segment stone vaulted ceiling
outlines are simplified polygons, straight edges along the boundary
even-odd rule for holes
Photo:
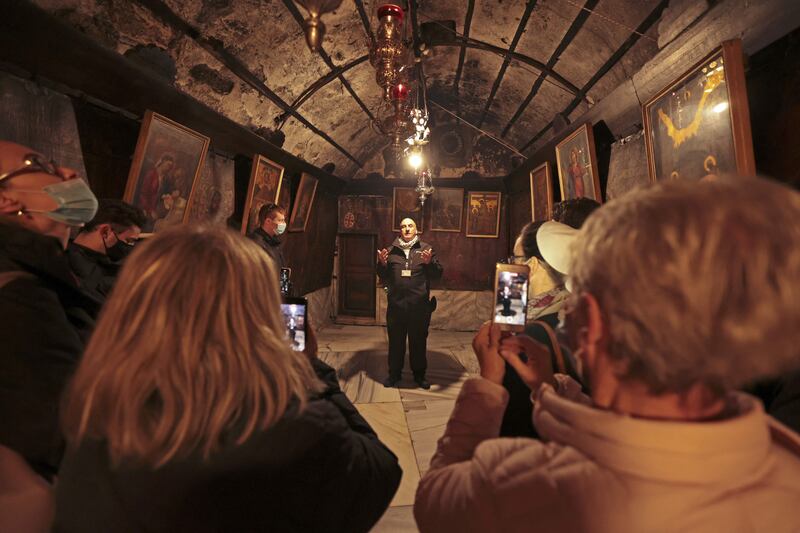
[[[300,22],[306,12],[289,0],[34,0],[40,6],[107,46],[134,60],[150,60],[173,74],[175,86],[213,109],[248,128],[283,132],[283,148],[318,166],[335,163],[335,174],[345,177],[363,176],[374,164],[388,141],[368,127],[381,102],[381,91],[374,81],[374,70],[367,59],[366,35],[376,26],[376,0],[345,0],[337,11],[322,17],[328,30],[323,43],[323,54],[312,54],[306,46]],[[410,0],[420,41],[425,43],[421,62],[430,100],[528,155],[552,136],[554,119],[560,114],[569,124],[626,79],[656,53],[656,25],[667,0]],[[503,151],[508,161],[504,170],[509,171],[511,151]]]

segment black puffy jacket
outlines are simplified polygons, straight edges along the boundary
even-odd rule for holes
[[[399,238],[392,244],[386,266],[378,264],[377,269],[382,282],[388,289],[388,307],[395,309],[406,310],[428,305],[431,281],[441,278],[444,270],[433,250],[431,262],[425,265],[420,257],[420,252],[432,248],[429,244],[419,241],[412,246],[408,260],[404,252],[398,245]],[[403,270],[410,270],[411,275],[407,277],[402,275]]]
[[[376,435],[339,388],[334,370],[320,361],[314,361],[315,372],[328,385],[324,394],[311,400],[302,413],[291,407],[275,425],[253,435],[242,445],[232,444],[206,460],[196,457],[173,461],[157,469],[122,465],[116,468],[110,465],[104,444],[99,441],[84,442],[66,455],[57,486],[55,532],[62,532],[194,532],[367,532],[385,511],[398,487],[402,472],[394,454],[379,441]]]
[[[82,292],[70,270],[65,253],[56,239],[35,233],[21,227],[0,223],[0,298],[0,443],[22,455],[36,472],[48,479],[56,474],[63,453],[64,443],[59,429],[58,408],[63,388],[75,368],[94,325],[94,320],[99,309],[99,302]]]

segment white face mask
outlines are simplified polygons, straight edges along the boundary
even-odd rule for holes
[[[278,223],[276,227],[276,234],[280,235],[284,233],[286,229],[287,225],[284,221],[283,223]]]

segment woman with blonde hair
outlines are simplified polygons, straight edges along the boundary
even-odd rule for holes
[[[56,531],[368,531],[387,507],[399,483],[401,473],[397,461],[338,388],[333,370],[316,359],[316,343],[310,339],[311,353],[292,352],[287,342],[274,263],[257,245],[229,230],[181,226],[158,235],[135,251],[123,269],[65,398],[62,416],[68,447],[57,488]]]

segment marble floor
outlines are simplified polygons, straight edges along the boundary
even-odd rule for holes
[[[376,431],[383,442],[398,456],[403,472],[401,484],[388,510],[373,529],[373,533],[401,533],[418,531],[413,518],[412,507],[419,478],[426,471],[438,440],[441,436],[463,382],[478,371],[477,361],[470,347],[474,332],[457,332],[430,330],[428,341],[428,380],[431,384],[431,390],[416,389],[410,370],[406,368],[399,388],[385,388],[381,383],[386,376],[388,340],[385,326],[371,326],[329,325],[318,332],[319,358],[336,369],[342,389]]]

